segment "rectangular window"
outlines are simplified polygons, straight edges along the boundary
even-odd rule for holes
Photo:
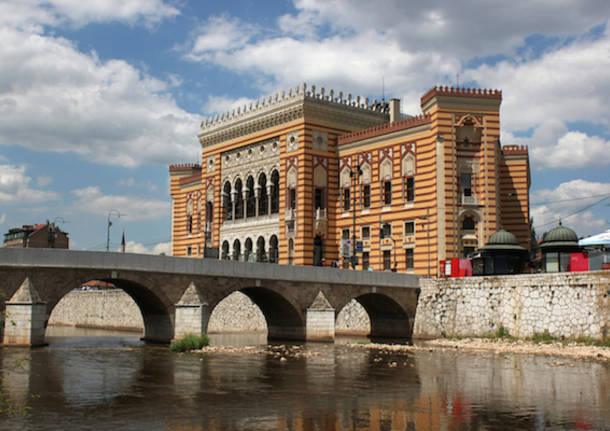
[[[288,191],[288,205],[290,209],[296,209],[296,188],[290,188]]]
[[[186,225],[186,227],[187,233],[191,234],[192,233],[193,225],[193,221],[192,216],[187,216]]]
[[[415,234],[415,222],[413,221],[406,221],[404,225],[405,232],[405,236],[410,236]]]
[[[362,237],[362,239],[369,239],[370,237],[370,226],[363,226],[361,231]]]
[[[350,237],[350,229],[343,229],[342,232],[342,239],[349,239]]]
[[[314,201],[315,209],[324,209],[325,207],[325,202],[324,189],[322,188],[316,187],[314,191]]]
[[[383,253],[383,266],[384,270],[391,270],[391,251],[389,250],[384,250]]]
[[[367,271],[370,265],[370,259],[369,252],[363,252],[362,255],[362,269]]]
[[[405,197],[407,202],[413,202],[415,199],[414,178],[415,177],[406,177],[405,180]]]
[[[192,248],[193,247],[189,246],[187,248],[187,256],[191,256],[192,254]]]
[[[362,191],[362,204],[363,208],[370,208],[371,202],[371,189],[369,184],[363,186]]]
[[[383,203],[384,201],[384,205],[391,205],[392,201],[392,195],[391,197],[392,190],[392,186],[391,181],[388,180],[383,183],[384,198]]]
[[[463,196],[467,197],[471,197],[472,195],[472,183],[471,185],[472,180],[470,172],[465,174],[461,174],[460,177],[460,188]]]
[[[382,239],[385,238],[391,237],[392,231],[391,223],[382,223],[380,227],[380,236]]]
[[[350,209],[350,189],[348,188],[344,188],[343,191],[343,211],[349,211]]]
[[[406,257],[406,270],[411,272],[414,268],[414,250],[412,249],[405,249]]]

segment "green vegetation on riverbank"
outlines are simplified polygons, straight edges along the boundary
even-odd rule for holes
[[[521,339],[510,335],[508,329],[502,326],[499,326],[495,333],[485,337],[491,340],[496,340],[500,341],[513,342],[520,340],[527,341],[536,344],[543,344],[560,343],[564,345],[575,344],[587,346],[604,347],[610,347],[610,338],[606,337],[600,340],[589,337],[566,338],[562,338],[551,335],[548,331],[545,331],[540,333],[536,333],[532,336]]]
[[[193,350],[197,350],[209,345],[209,338],[207,334],[202,334],[198,335],[192,334],[186,334],[184,337],[171,343],[170,350],[174,352],[183,352]]]

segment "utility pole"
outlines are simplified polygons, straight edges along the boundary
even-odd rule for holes
[[[121,213],[117,210],[113,209],[108,212],[107,223],[107,245],[106,249],[107,253],[109,251],[110,241],[110,228],[112,224],[110,218],[113,214],[119,218],[121,217]]]

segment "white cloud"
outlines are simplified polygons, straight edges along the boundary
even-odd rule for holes
[[[82,54],[66,39],[38,35],[5,28],[0,30],[0,38],[4,41],[0,46],[0,145],[19,145],[38,150],[78,153],[96,162],[132,166],[147,162],[166,164],[173,161],[192,160],[197,158],[198,152],[196,139],[198,118],[179,108],[167,91],[165,83],[142,73],[124,61],[116,60],[102,62],[93,54]]]
[[[608,227],[608,221],[598,218],[589,208],[593,209],[598,203],[603,204],[602,198],[610,196],[610,183],[591,182],[580,179],[562,183],[554,189],[543,189],[535,191],[531,195],[532,208],[531,214],[534,219],[534,227],[539,235],[551,229],[561,219],[565,225],[573,229],[581,236],[598,232]]]
[[[87,1],[73,0],[2,0],[2,13],[0,17],[0,24],[29,29],[39,29],[42,25],[55,26],[65,24],[75,27],[80,27],[93,22],[105,22],[118,21],[130,24],[142,23],[148,26],[156,24],[164,19],[173,17],[179,14],[178,9],[165,3],[161,0],[131,0],[127,2],[122,0],[91,0]]]
[[[78,201],[73,205],[75,210],[85,211],[91,213],[106,216],[110,210],[116,210],[120,212],[122,217],[129,221],[157,219],[167,217],[170,209],[169,202],[160,200],[138,198],[137,196],[115,195],[104,195],[98,186],[85,187],[87,188],[73,190],[72,194],[78,198]]]
[[[0,203],[10,204],[19,202],[24,204],[52,200],[58,198],[58,193],[30,188],[30,184],[33,179],[26,174],[26,167],[22,165],[1,164],[0,167]]]
[[[171,256],[171,242],[164,242],[156,244],[152,247],[152,249],[143,244],[138,243],[133,241],[127,241],[126,244],[125,251],[132,253],[153,254],[158,255],[162,253],[166,255]]]
[[[238,98],[232,98],[226,95],[220,96],[209,95],[207,101],[204,105],[202,109],[204,113],[210,114],[219,112],[223,112],[232,111],[233,109],[242,108],[254,102],[256,100],[242,97]]]
[[[4,213],[3,212],[0,216],[0,224],[3,224],[6,220],[6,214]]]
[[[51,184],[53,180],[53,178],[49,176],[41,176],[36,179],[36,183],[38,187],[45,187]]]

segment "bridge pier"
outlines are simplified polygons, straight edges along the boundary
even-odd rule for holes
[[[207,328],[211,313],[208,305],[202,298],[195,284],[191,282],[182,296],[179,302],[175,304],[175,314],[174,339],[179,339],[188,333],[198,335],[207,332]]]
[[[45,344],[45,324],[47,316],[47,307],[27,276],[20,287],[6,304],[6,312],[4,326],[3,344],[11,346],[39,346]]]
[[[321,341],[334,342],[335,336],[335,311],[330,304],[322,292],[320,291],[309,308],[306,310],[306,341]]]

